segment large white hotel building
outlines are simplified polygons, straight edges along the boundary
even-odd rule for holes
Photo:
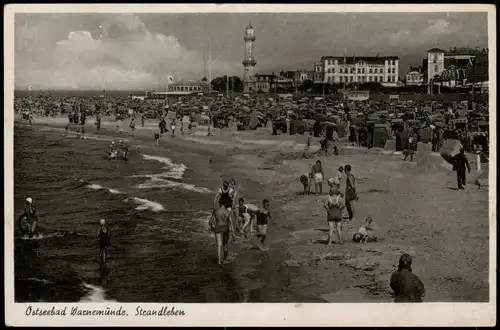
[[[399,73],[399,57],[393,56],[388,56],[382,57],[378,56],[372,57],[345,57],[323,56],[320,62],[315,62],[314,82],[317,83],[343,84],[376,82],[388,87],[393,87],[397,86]]]

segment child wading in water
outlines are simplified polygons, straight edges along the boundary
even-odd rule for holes
[[[329,228],[329,235],[327,244],[330,245],[333,243],[333,238],[334,232],[336,229],[338,236],[340,244],[343,244],[342,225],[342,221],[346,220],[349,216],[341,194],[337,189],[331,189],[326,203],[324,201],[324,206],[327,212],[327,220]]]
[[[154,135],[155,142],[156,146],[159,146],[159,143],[160,135],[158,131],[156,131]]]

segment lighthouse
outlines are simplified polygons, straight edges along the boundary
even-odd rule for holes
[[[245,29],[245,33],[243,39],[245,42],[245,57],[242,63],[244,67],[244,76],[243,80],[244,86],[244,93],[251,92],[255,90],[255,74],[254,69],[256,65],[256,62],[254,58],[253,49],[253,45],[255,40],[254,29],[250,23]]]

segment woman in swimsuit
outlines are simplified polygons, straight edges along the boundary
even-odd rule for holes
[[[257,221],[257,225],[259,230],[259,234],[257,235],[261,237],[261,244],[263,245],[267,236],[268,222],[269,219],[272,219],[269,209],[269,200],[265,199],[264,199],[262,203],[263,205],[263,209],[259,210],[256,214]]]
[[[340,192],[335,189],[331,189],[327,200],[324,206],[327,212],[327,220],[329,227],[329,232],[328,245],[331,245],[333,242],[333,234],[336,229],[339,239],[339,243],[343,245],[342,225],[342,221],[348,218],[348,214]]]
[[[322,164],[320,160],[319,159],[313,167],[311,172],[314,179],[315,185],[315,193],[318,194],[318,190],[321,195],[323,193],[322,192],[324,173],[322,168]]]

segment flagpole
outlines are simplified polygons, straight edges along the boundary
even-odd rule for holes
[[[166,87],[165,102],[165,108],[169,107],[168,106],[168,101],[167,96],[168,98],[168,91],[169,79],[169,75],[167,75],[166,83]]]

